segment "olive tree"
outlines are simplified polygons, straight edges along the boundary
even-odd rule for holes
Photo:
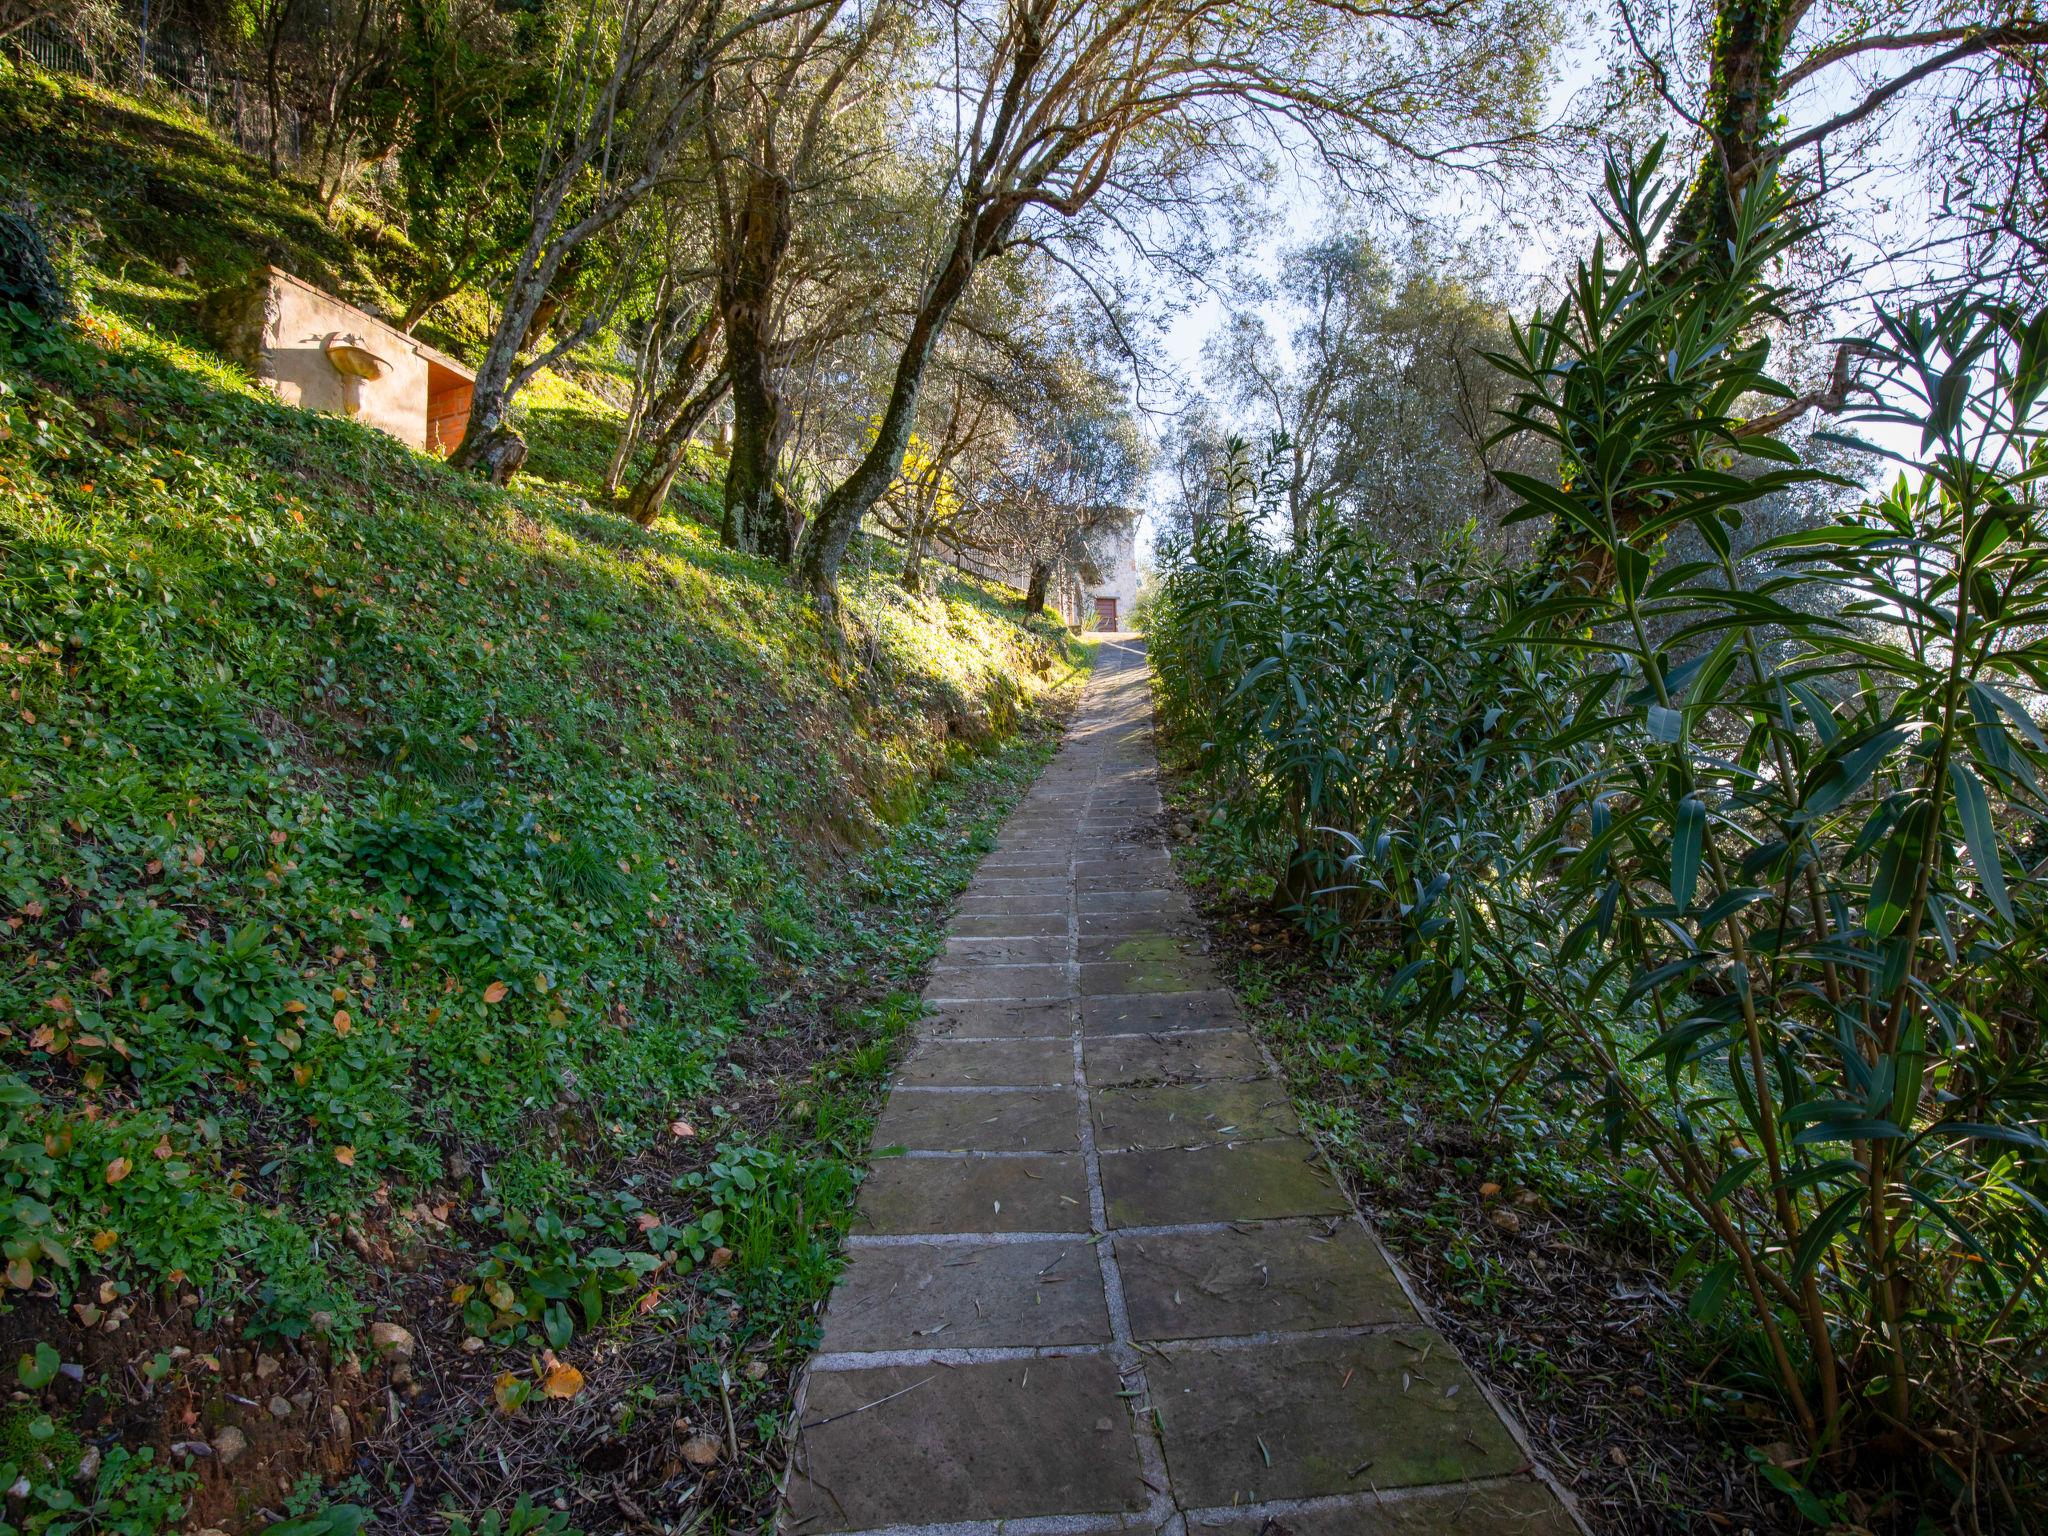
[[[596,333],[608,318],[605,305],[592,306],[578,325],[547,348],[521,360],[537,318],[558,280],[587,244],[611,230],[668,179],[698,121],[716,65],[738,42],[779,21],[815,9],[823,0],[770,0],[737,9],[723,0],[595,0],[562,40],[526,238],[512,262],[506,295],[477,371],[468,428],[453,462],[503,479],[524,459],[524,446],[509,426],[510,405],[519,389],[542,369]]]
[[[915,422],[917,400],[940,335],[985,262],[1011,247],[1056,240],[1059,226],[1098,204],[1181,203],[1198,191],[1222,194],[1209,170],[1249,173],[1245,157],[1260,144],[1308,145],[1330,168],[1355,180],[1371,176],[1395,158],[1442,164],[1481,140],[1496,148],[1530,135],[1550,23],[1540,0],[1449,0],[1387,6],[1328,0],[945,0],[926,58],[939,100],[924,126],[942,157],[948,212],[932,245],[873,443],[816,509],[798,552],[800,575],[829,622],[837,619],[836,577],[855,530],[895,477]]]
[[[918,410],[918,424],[896,479],[875,507],[878,522],[901,538],[906,549],[901,581],[913,593],[923,589],[923,561],[937,541],[967,549],[1001,539],[1018,490],[1011,479],[1019,458],[1048,421],[1084,412],[1103,398],[1100,374],[1086,366],[1070,308],[1062,304],[1045,264],[1012,258],[996,263],[970,293],[940,342]]]
[[[754,56],[729,68],[717,108],[703,117],[717,262],[715,292],[725,336],[725,371],[732,397],[733,437],[727,475],[721,536],[725,545],[787,558],[794,534],[792,511],[778,485],[777,466],[791,424],[778,377],[790,354],[781,345],[794,286],[784,279],[792,241],[805,208],[863,171],[875,148],[873,136],[842,131],[882,82],[864,77],[864,70],[900,32],[901,11],[889,0],[855,11],[842,0],[825,0],[815,10],[760,32]]]
[[[1326,506],[1395,548],[1420,553],[1469,520],[1506,510],[1495,469],[1542,470],[1528,437],[1497,438],[1497,413],[1513,399],[1510,385],[1484,356],[1509,344],[1510,314],[1495,294],[1504,285],[1497,266],[1477,248],[1441,248],[1420,241],[1398,262],[1359,230],[1339,229],[1285,252],[1275,282],[1252,284],[1206,351],[1211,388],[1274,445],[1278,478],[1296,547],[1308,544],[1317,509]]]
[[[970,530],[977,542],[1014,562],[1026,575],[1025,611],[1035,614],[1043,610],[1053,578],[1062,567],[1078,567],[1090,558],[1089,539],[1106,520],[1124,517],[1149,471],[1152,453],[1121,385],[1096,359],[1077,347],[1059,359],[1059,377],[1045,397],[1017,415],[1015,428],[978,498],[984,512]]]

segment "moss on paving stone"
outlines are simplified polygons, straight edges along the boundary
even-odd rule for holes
[[[1100,1159],[1110,1224],[1113,1228],[1199,1222],[1253,1220],[1349,1212],[1349,1206],[1304,1141],[1291,1138],[1188,1150],[1178,1149],[1106,1153]]]

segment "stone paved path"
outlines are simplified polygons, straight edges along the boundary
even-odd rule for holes
[[[1563,1536],[1577,1529],[1444,1339],[1422,1322],[1395,1274],[1296,1126],[1286,1097],[1199,951],[1197,921],[1172,876],[1161,835],[1149,696],[1140,644],[1108,640],[1065,746],[1009,822],[960,907],[926,994],[935,1016],[899,1076],[876,1132],[878,1155],[803,1393],[782,1526],[785,1532],[1155,1532],[1167,1536],[1317,1536],[1377,1532]]]

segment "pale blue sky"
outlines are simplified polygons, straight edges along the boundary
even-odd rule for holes
[[[1854,204],[1858,216],[1873,224],[1862,250],[1873,272],[1882,270],[1883,252],[1904,245],[1929,216],[1928,190],[1915,173],[1897,170],[1873,178]],[[1323,228],[1332,207],[1323,183],[1289,165],[1264,199],[1274,232],[1238,259],[1266,275],[1272,275],[1281,249]],[[1518,237],[1520,275],[1535,281],[1567,269],[1589,238],[1592,218],[1583,194],[1564,205],[1547,207]],[[1179,390],[1191,391],[1203,381],[1202,349],[1224,319],[1224,303],[1213,291],[1190,302],[1166,328],[1159,344],[1163,362]],[[1580,23],[1577,36],[1567,44],[1551,95],[1551,114],[1561,114],[1574,95],[1595,81],[1609,43],[1604,19],[1595,15]],[[1791,131],[1833,115],[1864,88],[1845,74],[1809,89],[1791,105]],[[1433,195],[1429,212],[1477,231],[1498,220],[1472,188],[1453,185]],[[1879,158],[1916,171],[1914,145],[1922,129],[1909,108],[1894,111],[1878,144]],[[1833,333],[1862,330],[1868,312],[1853,304],[1828,317]],[[1371,220],[1371,210],[1353,207],[1349,214],[1380,225],[1374,233],[1399,236],[1401,219]],[[1884,433],[1887,446],[1909,450],[1914,444]],[[1146,402],[1155,411],[1170,403],[1154,390]],[[1675,144],[1674,163],[1682,171],[1690,156]],[[1155,506],[1163,492],[1155,482],[1149,498]],[[1149,549],[1149,525],[1141,534],[1141,544]],[[1887,75],[1902,66],[1886,63]]]

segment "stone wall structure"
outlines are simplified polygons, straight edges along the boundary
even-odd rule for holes
[[[382,430],[416,448],[446,456],[460,443],[467,424],[474,374],[459,362],[275,266],[262,266],[245,281],[216,294],[208,301],[206,318],[223,351],[245,364],[287,404],[346,416]]]
[[[1105,601],[1114,605],[1115,622],[1102,625],[1110,629],[1129,630],[1138,595],[1139,575],[1136,559],[1136,542],[1140,511],[1134,508],[1108,507],[1099,511],[1082,537],[1086,552],[1076,564],[1070,621],[1085,625],[1096,619]]]

